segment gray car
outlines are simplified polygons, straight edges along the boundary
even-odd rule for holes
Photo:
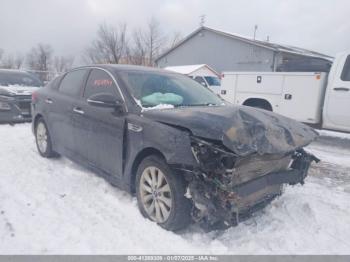
[[[31,98],[32,92],[36,90],[44,84],[40,81],[37,77],[30,73],[24,71],[16,70],[1,69],[0,72],[0,123],[13,123],[27,121],[31,121]]]
[[[131,193],[136,195],[140,210],[143,215],[168,230],[178,230],[195,221],[207,228],[221,228],[236,224],[280,195],[284,184],[303,184],[311,162],[317,159],[302,149],[317,137],[317,133],[311,128],[288,118],[266,111],[243,106],[233,106],[226,103],[209,90],[186,76],[162,70],[134,66],[118,65],[98,65],[74,69],[57,78],[33,94],[33,128],[39,153],[44,157],[65,156],[91,169],[115,185]]]

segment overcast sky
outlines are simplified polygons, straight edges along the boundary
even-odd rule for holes
[[[153,16],[159,21],[164,32],[180,31],[184,37],[199,26],[200,15],[206,14],[206,26],[252,37],[255,24],[258,24],[257,39],[265,39],[268,34],[271,42],[281,43],[298,46],[331,55],[346,49],[350,49],[350,0],[201,0],[78,0],[0,0],[0,47],[7,52],[20,52],[24,54],[33,46],[39,42],[51,44],[57,55],[72,55],[78,58],[81,57],[82,52],[94,37],[98,24],[104,22],[111,24],[122,22],[127,23],[130,29],[143,26]]]

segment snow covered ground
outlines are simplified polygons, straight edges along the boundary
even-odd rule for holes
[[[350,254],[350,148],[325,145],[319,142],[311,145],[307,148],[325,161],[313,166],[305,186],[285,187],[285,193],[264,210],[240,225],[224,231],[217,231],[206,233],[194,225],[178,235],[164,230],[142,217],[138,211],[135,198],[113,187],[97,176],[64,158],[53,160],[41,158],[37,153],[29,123],[14,126],[0,125],[0,254],[170,254],[295,254]]]

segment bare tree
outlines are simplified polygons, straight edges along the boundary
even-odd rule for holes
[[[15,67],[15,63],[13,55],[7,54],[5,55],[4,55],[1,61],[0,67],[4,69],[14,69]]]
[[[72,66],[74,61],[74,57],[68,56],[55,56],[53,60],[53,71],[57,74],[64,72],[70,69],[71,69]]]
[[[145,44],[144,37],[143,33],[141,29],[139,29],[134,31],[132,39],[132,45],[127,48],[126,53],[127,57],[127,61],[129,64],[140,65],[147,65],[147,48]]]
[[[22,68],[23,65],[25,60],[25,56],[19,53],[17,53],[14,59],[15,68],[18,69]]]
[[[51,46],[47,44],[39,44],[35,47],[33,47],[27,56],[27,62],[28,66],[31,70],[36,71],[40,78],[44,81],[48,81],[49,79],[49,73],[50,67],[52,63],[52,58],[53,50]]]
[[[39,44],[35,47],[33,47],[27,56],[27,62],[30,69],[40,71],[48,71],[50,66],[52,62],[52,58],[53,50],[51,46],[47,44]]]
[[[85,50],[84,58],[85,62],[90,63],[109,63],[118,64],[125,55],[126,51],[127,41],[126,37],[127,27],[125,23],[123,23],[118,26],[113,26],[105,24],[101,24],[97,32],[97,37],[92,43],[90,47]]]
[[[24,60],[24,56],[20,54],[16,54],[16,56],[15,56],[12,54],[8,54],[4,56],[3,57],[1,61],[1,65],[0,63],[1,68],[12,69],[19,69],[22,67]]]
[[[172,48],[179,43],[182,39],[183,38],[181,33],[177,31],[175,31],[170,38],[168,45],[169,45],[169,49]]]
[[[158,21],[157,21],[153,16],[148,24],[148,25],[144,35],[144,39],[148,54],[148,61],[149,59],[148,65],[153,66],[154,66],[154,62],[155,58],[159,55],[164,46],[166,39],[162,33],[160,29],[160,25]]]

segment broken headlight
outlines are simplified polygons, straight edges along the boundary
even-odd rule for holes
[[[218,143],[201,139],[202,138],[192,137],[191,140],[191,145],[193,154],[197,162],[200,166],[203,171],[210,173],[214,172],[215,173],[223,174],[228,170],[233,170],[237,156]]]

